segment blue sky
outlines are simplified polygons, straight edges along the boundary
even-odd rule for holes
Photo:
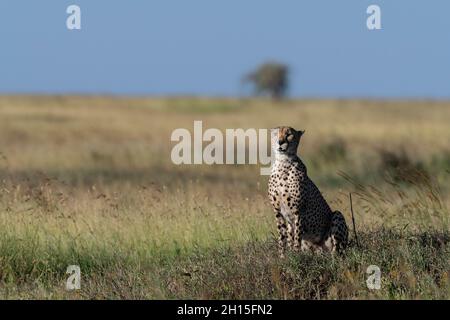
[[[15,0],[1,0],[0,8],[0,93],[67,93],[135,95],[208,95],[231,96],[248,93],[248,89],[240,85],[241,76],[265,60],[278,60],[288,64],[292,67],[290,95],[296,97],[396,97],[450,99],[450,0],[346,0],[342,1],[324,0],[147,0],[116,1],[112,0],[43,0],[37,1]],[[80,5],[82,13],[82,31],[69,31],[66,27],[66,8],[71,4]],[[370,31],[366,28],[366,9],[371,4],[380,5],[382,12],[382,30]]]

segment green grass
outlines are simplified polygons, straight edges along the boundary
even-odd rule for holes
[[[110,245],[104,246],[97,244],[93,246],[79,244],[70,248],[63,248],[53,243],[42,244],[40,249],[14,244],[17,239],[6,241],[1,250],[2,256],[10,256],[10,261],[2,260],[2,297],[7,298],[69,298],[144,299],[149,298],[180,299],[356,299],[450,299],[449,263],[450,245],[450,234],[433,232],[419,233],[405,233],[382,229],[368,233],[360,233],[360,247],[352,246],[341,256],[330,257],[326,255],[300,254],[291,254],[284,260],[278,259],[274,241],[268,240],[253,240],[241,245],[225,245],[207,249],[199,246],[192,246],[189,251],[176,250],[155,252],[149,255],[143,251],[123,250],[121,241],[114,251]],[[63,291],[66,266],[75,263],[82,268],[82,290],[75,292]],[[380,266],[382,283],[380,290],[368,290],[366,269],[370,264]]]

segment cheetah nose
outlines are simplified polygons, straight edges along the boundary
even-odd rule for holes
[[[285,141],[281,140],[279,140],[279,144],[278,151],[285,151],[287,149],[288,145]]]

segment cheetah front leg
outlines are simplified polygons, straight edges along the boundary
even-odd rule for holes
[[[299,252],[301,247],[301,234],[302,234],[301,230],[301,226],[300,215],[299,211],[295,211],[297,212],[294,212],[293,217],[294,221],[293,222],[293,248],[295,252]]]
[[[292,221],[287,221],[287,249],[289,250],[294,249],[295,251],[295,226]]]
[[[280,210],[275,209],[276,216],[277,222],[278,234],[279,232],[278,244],[279,254],[281,258],[284,258],[285,256],[286,247],[287,243],[287,227],[285,219],[282,214]]]

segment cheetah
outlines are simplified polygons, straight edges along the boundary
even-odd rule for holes
[[[342,251],[346,247],[348,239],[348,228],[344,217],[340,211],[332,211],[317,187],[308,176],[306,167],[297,155],[297,151],[301,138],[305,131],[298,131],[290,127],[279,127],[272,130],[271,139],[272,148],[275,155],[275,161],[272,166],[268,187],[268,195],[276,216],[279,235],[278,244],[281,258],[285,255],[286,248],[296,251],[329,252],[333,253]]]

